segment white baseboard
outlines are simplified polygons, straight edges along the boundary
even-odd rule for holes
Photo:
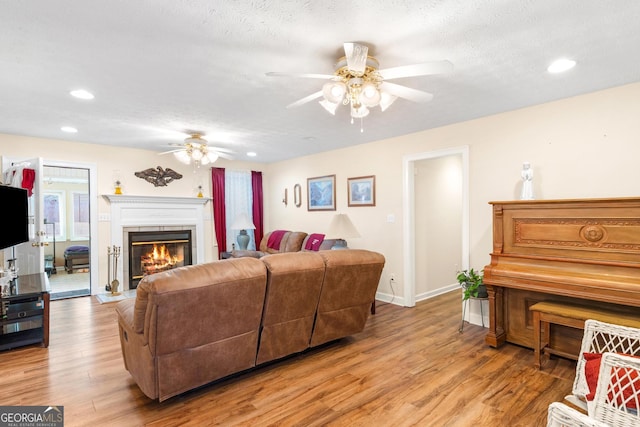
[[[489,308],[488,301],[482,300],[468,300],[465,316],[465,320],[472,324],[480,326],[488,327],[489,323]],[[460,288],[458,284],[452,284],[447,286],[434,290],[416,295],[416,302],[425,300],[450,292],[454,291]],[[386,293],[376,292],[376,300],[382,302],[394,304],[400,306],[405,306],[405,297],[394,295]],[[463,308],[462,293],[460,289],[461,305],[460,306],[460,318],[462,318],[462,312]]]

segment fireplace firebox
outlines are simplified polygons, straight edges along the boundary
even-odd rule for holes
[[[191,230],[182,230],[178,231],[144,231],[128,233],[129,255],[129,289],[135,289],[142,278],[147,275],[183,266],[192,264],[192,243]]]

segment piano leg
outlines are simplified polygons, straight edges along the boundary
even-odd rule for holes
[[[488,292],[489,306],[490,313],[489,314],[489,331],[485,338],[485,343],[493,347],[497,348],[503,345],[506,340],[506,335],[504,329],[504,288],[485,283]]]

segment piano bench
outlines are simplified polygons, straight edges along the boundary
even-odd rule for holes
[[[542,362],[542,354],[552,354],[574,360],[578,360],[578,355],[568,353],[550,347],[550,324],[556,324],[574,328],[583,329],[585,321],[589,319],[625,326],[640,328],[640,316],[634,316],[627,314],[603,309],[559,302],[543,301],[530,306],[529,310],[532,312],[533,318],[534,342],[534,366],[541,370]]]

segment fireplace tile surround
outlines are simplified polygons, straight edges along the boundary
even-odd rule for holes
[[[118,261],[116,277],[122,285],[122,290],[130,289],[129,283],[128,248],[128,233],[139,231],[173,231],[190,230],[192,237],[192,264],[205,262],[204,238],[205,206],[209,199],[205,198],[110,195],[102,195],[105,199],[109,201],[111,209],[111,244],[121,248],[121,255]]]

